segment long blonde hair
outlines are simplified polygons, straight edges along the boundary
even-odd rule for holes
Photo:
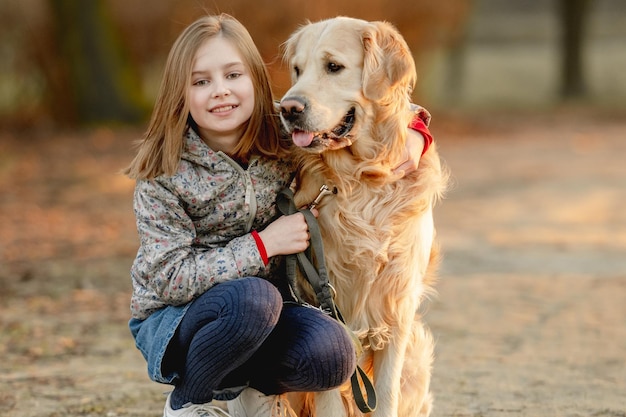
[[[175,42],[168,56],[162,81],[150,122],[146,132],[138,144],[138,153],[124,173],[134,179],[149,179],[163,174],[172,175],[177,171],[184,145],[184,134],[191,124],[187,94],[190,83],[194,58],[197,51],[208,38],[220,35],[231,41],[239,51],[251,75],[255,94],[254,109],[241,139],[231,154],[233,158],[244,161],[248,160],[251,154],[257,153],[271,158],[281,157],[286,154],[288,146],[280,137],[280,130],[274,108],[269,75],[264,62],[249,33],[242,24],[229,14],[203,16],[184,30]]]

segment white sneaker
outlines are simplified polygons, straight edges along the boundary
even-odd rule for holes
[[[171,393],[167,397],[166,404],[165,404],[163,417],[232,417],[226,411],[219,407],[209,404],[191,404],[178,410],[173,410],[170,405],[170,401]]]
[[[232,417],[295,417],[295,413],[289,405],[284,396],[274,395],[266,395],[252,388],[247,388],[242,391],[240,395],[233,400],[227,402],[228,410]]]

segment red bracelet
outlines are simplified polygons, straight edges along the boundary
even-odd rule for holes
[[[263,261],[266,266],[269,262],[269,260],[267,254],[266,249],[263,242],[261,238],[256,230],[253,230],[251,233],[255,241],[260,254]]]

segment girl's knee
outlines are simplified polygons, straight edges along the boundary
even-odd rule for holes
[[[356,367],[356,350],[353,339],[346,330],[337,322],[333,322],[320,328],[320,337],[305,337],[298,342],[304,345],[299,351],[307,353],[300,358],[299,371],[303,374],[315,375],[316,390],[322,390],[334,388],[342,384],[350,378]]]
[[[351,338],[344,334],[340,334],[335,338],[334,343],[328,343],[323,346],[319,346],[314,350],[314,354],[311,361],[311,365],[318,368],[315,372],[326,376],[320,380],[326,385],[319,388],[322,389],[329,389],[340,385],[347,381],[353,373],[356,367],[356,350],[353,342]]]
[[[239,305],[243,310],[241,314],[247,318],[262,317],[268,317],[275,325],[278,320],[282,307],[283,301],[279,291],[273,284],[262,278],[251,277],[237,280],[238,285],[236,297]]]

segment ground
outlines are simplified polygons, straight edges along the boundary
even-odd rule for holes
[[[626,201],[626,117],[578,110],[538,115],[499,115],[470,119],[451,116],[435,117],[432,128],[442,155],[452,174],[452,187],[435,212],[443,254],[437,296],[428,303],[425,318],[437,341],[432,387],[435,397],[434,416],[607,416],[626,417],[626,210],[622,207]],[[144,363],[127,330],[130,285],[128,271],[138,244],[132,210],[132,183],[118,172],[132,158],[132,141],[140,135],[139,130],[102,128],[68,133],[0,134],[0,355],[0,415],[9,417],[160,416],[168,387],[148,381]]]

